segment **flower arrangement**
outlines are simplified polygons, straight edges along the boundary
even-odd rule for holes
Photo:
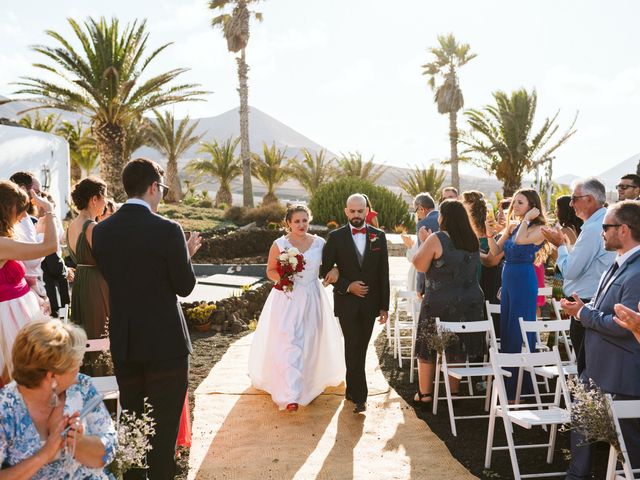
[[[276,268],[279,275],[280,279],[273,287],[284,292],[292,292],[294,285],[294,279],[295,275],[303,271],[306,262],[303,256],[296,247],[286,248],[277,258],[277,263]]]
[[[211,315],[215,312],[217,308],[216,304],[208,304],[203,302],[199,305],[195,307],[186,310],[187,319],[194,325],[202,325],[208,323],[211,319]]]
[[[567,379],[567,387],[571,394],[574,400],[571,409],[571,428],[575,429],[583,435],[587,444],[602,441],[606,442],[613,446],[619,452],[620,449],[615,429],[613,417],[608,405],[605,395],[599,387],[590,378],[588,384],[574,378]],[[569,428],[563,426],[563,429],[568,430]]]
[[[459,337],[453,332],[441,326],[437,328],[435,322],[428,324],[426,329],[422,333],[422,335],[428,350],[434,353],[441,353],[451,346],[459,341]]]
[[[139,416],[126,410],[121,412],[117,433],[118,444],[114,460],[109,465],[109,471],[118,479],[122,479],[125,472],[133,468],[139,468],[143,469],[147,468],[146,459],[146,455],[152,448],[149,438],[155,435],[155,422],[150,415],[152,408],[145,397],[144,404],[144,410]]]

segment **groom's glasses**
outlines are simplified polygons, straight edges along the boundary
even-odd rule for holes
[[[159,182],[156,182],[158,186],[162,188],[162,198],[165,199],[169,191],[169,187],[166,185]]]

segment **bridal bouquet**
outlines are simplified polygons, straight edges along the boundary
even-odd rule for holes
[[[295,275],[303,271],[306,262],[303,255],[299,251],[298,249],[291,247],[293,248],[287,248],[277,257],[277,271],[280,276],[280,280],[273,287],[284,292],[291,292],[293,289]]]

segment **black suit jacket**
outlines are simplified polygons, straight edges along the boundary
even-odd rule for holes
[[[192,292],[196,282],[183,231],[179,224],[153,213],[145,206],[134,204],[125,204],[112,216],[95,226],[93,233],[93,250],[98,266],[109,286],[110,315],[109,322],[109,335],[113,361],[156,361],[188,355],[192,350],[186,323],[176,295],[186,296]]]
[[[339,317],[355,313],[363,307],[369,316],[377,317],[380,310],[388,311],[390,290],[389,281],[389,267],[386,237],[383,231],[367,225],[366,244],[362,265],[359,264],[357,251],[350,232],[351,226],[348,224],[329,233],[323,252],[323,258],[320,273],[322,279],[336,264],[339,270],[339,279],[334,286],[334,314]],[[370,288],[368,293],[363,299],[346,292],[347,288],[351,282],[360,280]]]

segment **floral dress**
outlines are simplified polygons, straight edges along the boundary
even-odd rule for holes
[[[18,464],[37,453],[43,446],[45,442],[41,439],[15,381],[13,381],[0,390],[0,468],[7,468]],[[105,405],[101,403],[83,419],[84,435],[99,437],[106,448],[103,460],[105,468],[90,468],[81,464],[73,458],[63,453],[52,462],[41,468],[31,479],[81,480],[88,479],[94,480],[113,479],[114,477],[106,471],[106,466],[114,459],[117,445],[116,430]],[[98,394],[89,377],[79,373],[76,383],[67,389],[64,414],[69,415],[82,410],[83,406],[89,399]]]

